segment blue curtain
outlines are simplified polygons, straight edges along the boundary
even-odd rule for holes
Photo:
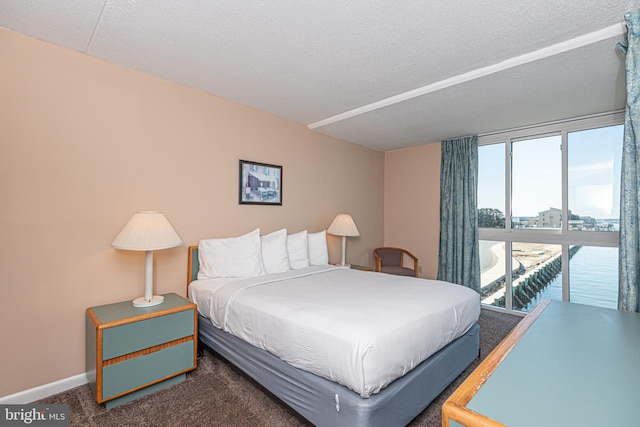
[[[469,136],[443,141],[441,145],[440,203],[440,227],[438,279],[466,286],[480,292],[480,267],[478,233],[477,216],[477,191],[478,159],[477,136]]]
[[[626,107],[621,178],[620,242],[619,251],[619,284],[618,309],[627,311],[640,312],[640,232],[639,228],[640,210],[639,190],[640,174],[640,149],[639,142],[636,138],[636,133],[640,131],[640,110],[637,99],[640,95],[640,81],[638,73],[640,72],[640,10],[625,15],[628,30],[626,43],[621,45],[622,50],[626,52],[626,69],[627,103]]]

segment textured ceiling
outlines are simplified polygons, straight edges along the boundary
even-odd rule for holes
[[[573,0],[415,1],[392,2],[387,0],[317,1],[302,0],[256,1],[218,0],[151,1],[121,0],[0,0],[0,26],[210,93],[309,125],[311,129],[384,152],[473,133],[482,133],[625,108],[624,56],[614,48],[623,38],[625,13],[640,7],[640,0]]]

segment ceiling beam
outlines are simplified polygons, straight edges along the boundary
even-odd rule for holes
[[[484,67],[439,81],[405,92],[335,115],[308,125],[308,128],[312,130],[354,117],[430,93],[477,79],[509,69],[556,55],[625,34],[626,30],[626,24],[622,22],[597,31],[593,32],[528,53],[511,58],[501,62]]]

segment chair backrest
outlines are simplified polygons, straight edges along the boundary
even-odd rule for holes
[[[375,271],[401,275],[409,275],[419,277],[419,265],[417,257],[406,249],[394,247],[380,247],[374,249],[375,267]],[[405,256],[413,260],[413,268],[405,267],[403,264],[405,260]]]
[[[381,266],[402,266],[402,262],[403,252],[401,249],[388,247],[383,247],[374,249],[374,253],[381,259]]]

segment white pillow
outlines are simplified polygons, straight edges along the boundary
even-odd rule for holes
[[[309,233],[307,237],[308,241],[308,245],[309,261],[310,265],[325,265],[329,264],[327,243],[326,236],[326,230],[315,233]]]
[[[287,246],[290,268],[294,270],[304,268],[309,266],[309,260],[307,238],[307,230],[305,230],[300,232],[293,234],[287,236]]]
[[[265,274],[262,259],[261,249],[260,228],[239,237],[231,238],[200,240],[199,245],[199,253],[198,253],[200,268],[198,274],[198,279],[229,277],[254,277]]]
[[[264,268],[267,274],[285,272],[290,270],[289,259],[287,248],[287,229],[282,229],[261,237],[262,257]]]

